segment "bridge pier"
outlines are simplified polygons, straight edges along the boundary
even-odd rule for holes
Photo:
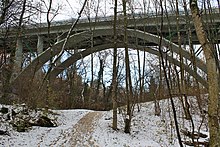
[[[43,44],[44,46],[43,42],[44,40],[43,36],[39,35],[38,36],[37,49],[37,53],[38,55],[42,53],[43,51]]]
[[[22,62],[23,56],[22,58],[23,54],[23,47],[22,38],[18,38],[16,44],[15,55],[14,62],[13,77],[14,79],[22,69]]]
[[[43,52],[44,42],[44,37],[40,35],[38,35],[37,48],[37,56],[38,56]],[[42,68],[41,68],[37,71],[36,76],[40,78],[44,75],[42,73]]]

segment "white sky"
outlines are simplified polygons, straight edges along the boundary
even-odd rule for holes
[[[55,18],[55,20],[59,20],[75,18],[78,16],[78,12],[79,12],[84,2],[84,0],[53,0],[53,10],[57,10],[58,7],[62,8],[57,12],[59,13]],[[97,6],[99,8],[98,11],[98,15],[101,16],[111,15],[113,14],[114,0],[88,0],[88,4],[87,4],[83,14],[82,17],[84,18],[87,16],[84,14],[90,14],[92,18],[93,17],[94,17],[96,13],[94,12],[97,10]],[[159,4],[154,2],[157,0],[133,0],[129,0],[130,4],[132,5],[135,12],[136,13],[145,11],[144,10],[144,1],[145,1],[146,9],[146,12],[150,12],[155,11],[155,8],[160,6],[159,5]],[[121,1],[123,0],[118,0],[118,12],[120,13],[122,9],[122,6]],[[217,3],[217,0],[210,0],[212,6],[219,7]],[[168,0],[167,1],[167,5],[166,3],[167,9],[171,8],[173,3],[168,2]],[[45,3],[41,2],[44,0],[36,0],[34,1],[37,2],[42,1],[40,2],[44,5],[42,6],[45,7]],[[41,16],[43,17],[42,20],[46,20],[46,14],[45,16]],[[49,0],[45,0],[46,2],[47,7],[48,5]],[[179,0],[180,5],[182,4],[182,0]],[[200,2],[199,4],[201,8],[203,7]],[[148,8],[146,7],[150,6],[152,7]],[[182,9],[184,8],[180,7],[178,8]],[[53,16],[54,15],[51,15],[51,19]],[[189,9],[189,4],[188,7]],[[188,1],[190,0],[186,0]]]

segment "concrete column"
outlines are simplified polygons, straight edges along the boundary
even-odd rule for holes
[[[37,51],[38,55],[42,53],[43,51],[43,36],[38,35],[37,49]]]
[[[13,81],[21,71],[22,69],[22,56],[23,50],[22,39],[20,38],[18,38],[16,42],[15,53],[13,59],[13,68],[12,75],[10,80]]]
[[[44,39],[43,36],[39,35],[38,36],[37,49],[37,56],[39,56],[43,51],[44,42],[43,44]],[[37,71],[36,75],[39,79],[40,78],[43,76],[42,68],[41,68]]]
[[[15,58],[15,62],[13,63],[15,63],[14,67],[16,68],[14,68],[16,73],[19,73],[22,69],[22,56],[23,50],[22,39],[20,38],[18,38],[16,43]]]

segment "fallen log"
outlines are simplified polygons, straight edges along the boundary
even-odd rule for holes
[[[207,138],[208,136],[207,135],[200,132],[195,132],[193,133],[187,130],[180,130],[182,134],[183,133],[186,137],[187,136],[193,139],[197,139],[201,137],[202,138]]]
[[[189,146],[201,146],[202,145],[204,147],[209,147],[209,142],[204,141],[203,143],[202,141],[194,142],[194,143],[190,141],[183,141],[183,143]]]

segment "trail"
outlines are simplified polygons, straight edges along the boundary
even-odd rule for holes
[[[102,114],[101,112],[89,112],[89,113],[84,116],[84,117],[79,120],[77,124],[75,124],[71,133],[71,137],[68,143],[67,144],[73,147],[98,147],[97,143],[95,141],[92,137],[92,134],[94,130],[97,123],[96,123],[99,118],[101,118]]]

